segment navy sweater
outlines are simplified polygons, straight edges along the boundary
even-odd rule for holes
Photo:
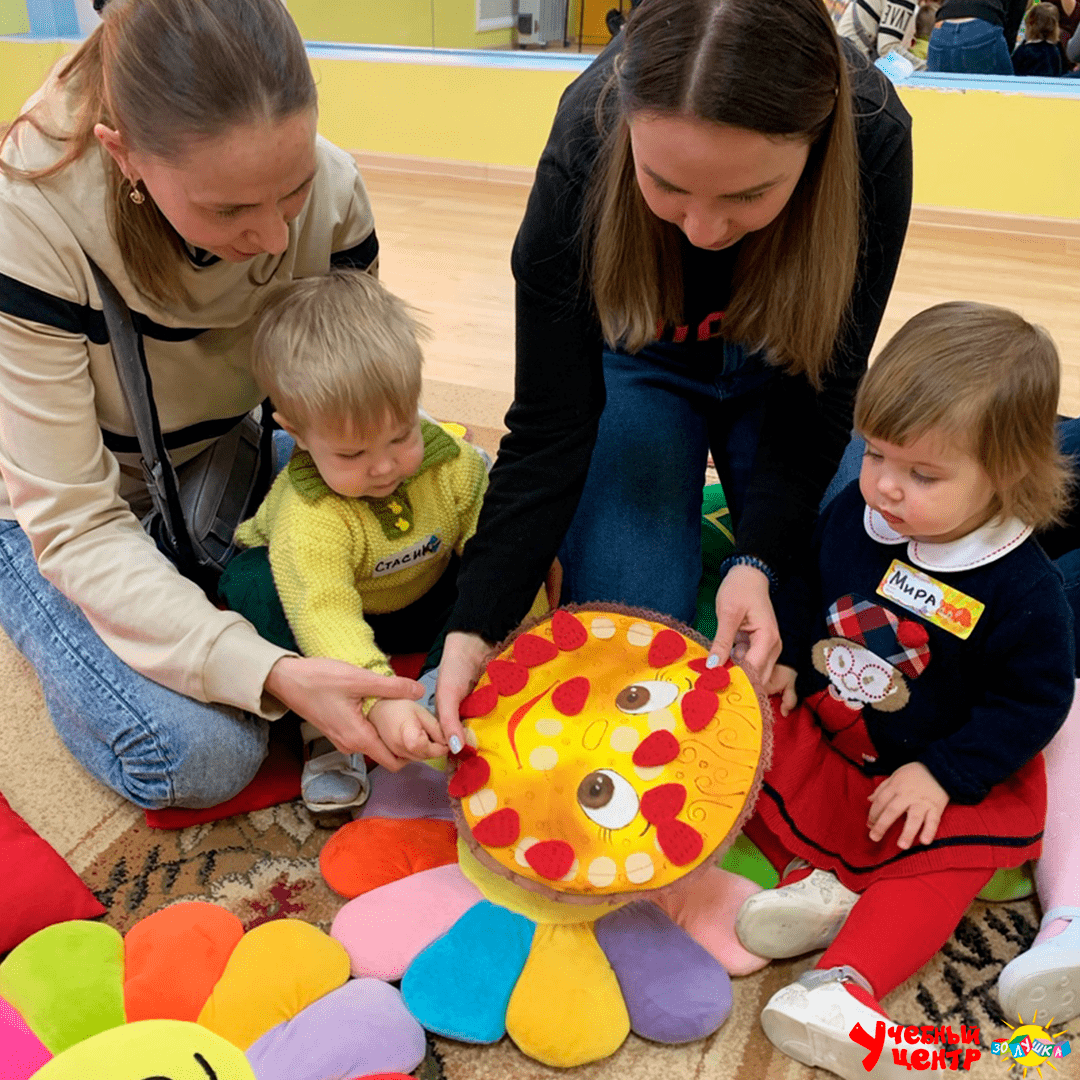
[[[879,757],[864,770],[882,776],[911,761],[922,762],[956,803],[975,803],[1044,748],[1064,721],[1075,689],[1072,617],[1058,570],[1030,538],[994,562],[969,570],[950,572],[914,569],[983,603],[985,608],[965,641],[875,592],[895,558],[913,567],[905,544],[882,544],[868,536],[863,523],[865,504],[855,482],[843,491],[824,511],[814,540],[819,577],[815,583],[791,581],[781,592],[777,605],[784,645],[781,661],[799,672],[797,687],[800,700],[829,686],[829,678],[815,669],[811,656],[814,643],[838,636],[826,621],[829,607],[846,595],[870,601],[926,629],[930,660],[916,677],[903,676],[911,697],[898,711],[881,711],[867,704],[861,713]]]

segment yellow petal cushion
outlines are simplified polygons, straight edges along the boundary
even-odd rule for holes
[[[296,1016],[301,1010],[346,982],[350,974],[349,958],[343,946],[315,927],[299,920],[285,919],[266,923],[248,932],[232,952],[224,972],[199,1015],[198,1022],[244,1050],[273,1027]]]

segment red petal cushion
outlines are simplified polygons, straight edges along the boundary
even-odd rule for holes
[[[4,797],[0,794],[0,864],[6,871],[0,878],[0,954],[9,951],[35,932],[53,924],[69,920],[92,919],[107,911],[59,854],[12,809]]]

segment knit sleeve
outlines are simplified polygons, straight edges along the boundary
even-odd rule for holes
[[[387,659],[375,643],[373,631],[364,618],[362,599],[355,585],[355,572],[366,547],[361,529],[351,527],[343,503],[329,495],[309,504],[299,494],[284,500],[270,536],[269,557],[275,584],[291,628],[303,655],[342,660],[381,674],[393,674]]]
[[[487,471],[484,459],[470,446],[464,443],[461,454],[449,464],[451,493],[457,510],[460,532],[455,549],[460,556],[466,542],[474,535],[487,484]]]

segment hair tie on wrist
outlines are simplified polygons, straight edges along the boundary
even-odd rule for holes
[[[724,560],[719,567],[721,577],[725,576],[732,567],[740,565],[746,565],[757,569],[765,575],[769,582],[771,588],[777,588],[779,583],[776,574],[763,560],[751,555],[733,555]]]

